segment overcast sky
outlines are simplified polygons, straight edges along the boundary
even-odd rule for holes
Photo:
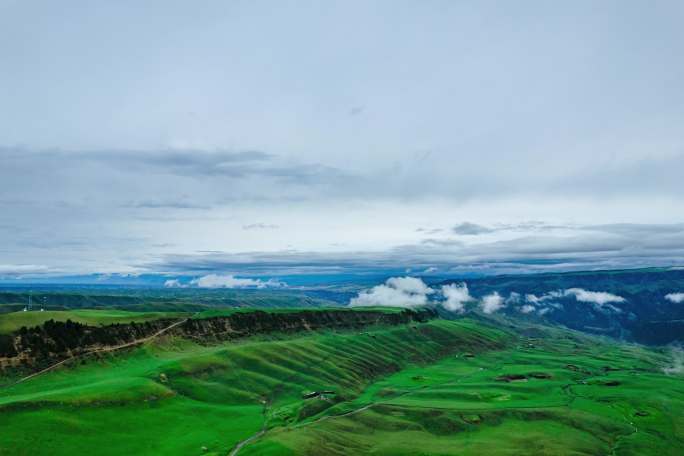
[[[0,0],[0,275],[48,273],[221,271],[226,273],[332,271],[395,267],[438,273],[520,271],[684,264],[684,4],[680,1],[339,1],[52,1]]]

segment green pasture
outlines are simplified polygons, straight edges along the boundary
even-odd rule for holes
[[[546,455],[684,455],[684,377],[663,375],[662,368],[668,361],[660,354],[635,346],[597,342],[580,346],[574,341],[552,339],[535,342],[535,348],[527,348],[525,344],[503,350],[489,351],[470,357],[454,354],[428,366],[409,367],[374,382],[359,395],[351,400],[338,403],[294,425],[275,427],[239,452],[246,455],[291,454],[359,454],[410,455],[414,454],[495,455],[541,454]],[[518,380],[506,381],[507,376]]]
[[[471,322],[433,322],[408,326],[370,329],[364,332],[325,332],[278,340],[251,340],[208,347],[197,345],[184,340],[170,340],[136,349],[124,355],[112,355],[61,369],[0,390],[0,454],[23,455],[91,453],[103,455],[138,454],[201,454],[203,446],[212,454],[224,454],[238,442],[259,430],[273,410],[278,410],[282,424],[296,422],[306,404],[301,395],[312,390],[333,389],[342,397],[358,395],[375,379],[397,371],[408,364],[433,362],[461,347],[478,352],[502,347],[508,335],[500,331],[479,328]]]
[[[8,334],[18,330],[22,327],[32,327],[41,325],[48,320],[63,321],[69,320],[92,326],[120,323],[141,322],[155,320],[163,318],[179,318],[190,314],[179,312],[134,312],[108,309],[104,310],[84,309],[60,311],[23,311],[0,314],[0,334]]]
[[[467,319],[453,321],[439,320],[396,327],[377,327],[356,331],[326,331],[287,336],[266,335],[235,342],[205,346],[181,339],[166,338],[123,353],[85,360],[0,390],[0,454],[33,456],[86,454],[109,455],[226,455],[247,438],[256,437],[240,449],[239,455],[279,455],[283,454],[476,455],[680,455],[684,446],[684,378],[661,373],[670,360],[666,355],[638,346],[613,343],[552,328],[538,331],[543,337],[530,338]],[[320,397],[304,398],[307,392],[332,391]]]

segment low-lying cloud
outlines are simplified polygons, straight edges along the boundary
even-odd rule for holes
[[[665,294],[665,299],[673,303],[679,304],[680,303],[684,302],[684,292],[678,292],[674,293],[670,293],[666,295]]]
[[[470,294],[466,283],[462,283],[460,284],[452,284],[441,286],[441,293],[447,299],[440,304],[445,308],[445,309],[460,313],[464,311],[466,303],[476,300]]]
[[[578,302],[591,304],[596,310],[622,313],[621,309],[611,304],[627,302],[624,297],[604,291],[592,291],[577,287],[551,291],[540,296],[530,294],[522,295],[516,292],[510,292],[507,297],[495,291],[478,299],[472,296],[466,283],[455,283],[441,286],[438,290],[432,289],[418,277],[391,277],[385,283],[359,293],[357,297],[350,300],[350,306],[372,306],[413,307],[429,304],[440,305],[446,310],[462,314],[466,309],[468,303],[478,303],[473,306],[479,308],[484,314],[492,314],[503,309],[511,309],[523,314],[535,313],[540,316],[555,310],[563,310],[563,305],[558,300],[574,298]],[[684,301],[684,293],[671,293],[667,299]],[[429,298],[434,294],[434,299]]]
[[[591,291],[580,288],[569,288],[564,290],[551,291],[541,296],[537,296],[533,294],[527,294],[524,299],[527,303],[540,306],[544,303],[568,297],[574,297],[577,301],[591,304],[598,309],[608,309],[617,312],[622,312],[619,308],[615,307],[610,303],[621,303],[627,300],[620,296],[608,292],[600,291]]]
[[[498,292],[494,292],[483,297],[481,301],[480,306],[482,310],[486,314],[491,314],[501,309],[504,305],[505,300]]]
[[[664,368],[663,370],[665,374],[671,375],[684,374],[684,349],[680,346],[673,346],[671,350],[672,360],[672,365]]]
[[[589,291],[579,288],[571,288],[564,291],[565,296],[575,296],[576,300],[582,302],[593,303],[602,306],[608,303],[618,303],[627,301],[623,297],[606,292],[601,292]]]
[[[378,285],[368,290],[360,292],[358,296],[350,301],[350,306],[354,307],[363,306],[413,307],[427,304],[428,300],[428,295],[435,292],[424,283],[420,278],[408,277],[394,277],[387,280],[384,284]]]
[[[169,279],[164,282],[164,287],[167,288],[187,288],[188,286],[187,284],[183,284],[179,279]]]
[[[578,302],[588,303],[593,305],[597,310],[610,311],[618,313],[623,311],[611,304],[626,302],[625,298],[608,292],[600,291],[592,291],[579,288],[568,288],[568,289],[552,291],[539,296],[532,294],[526,294],[523,298],[519,293],[511,292],[508,297],[504,299],[499,293],[495,292],[483,297],[480,303],[480,307],[484,313],[490,314],[498,311],[504,308],[512,307],[520,313],[527,314],[535,313],[541,316],[552,311],[562,309],[563,305],[555,301],[569,298],[573,298]],[[522,306],[518,305],[524,302]]]
[[[201,288],[278,288],[286,285],[282,282],[271,279],[264,281],[260,279],[244,278],[239,278],[232,275],[225,275],[211,274],[191,280],[189,284]],[[165,287],[167,283],[171,283],[171,287],[180,283],[176,280],[170,280],[165,283]]]

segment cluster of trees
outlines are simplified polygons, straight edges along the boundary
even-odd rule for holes
[[[10,335],[6,335],[0,334],[0,357],[11,357],[16,356],[17,352],[14,346],[14,337]]]
[[[31,328],[22,327],[18,332],[18,340],[16,351],[23,352],[29,352],[33,358],[40,359],[50,358],[72,352],[79,351],[95,346],[113,346],[130,342],[146,337],[168,324],[168,322],[161,320],[141,323],[117,324],[95,327],[68,320],[62,322],[48,319],[43,325]]]
[[[414,310],[406,309],[400,312],[385,312],[381,311],[337,309],[331,309],[311,311],[275,312],[258,311],[246,312],[239,312],[226,316],[201,319],[189,319],[181,327],[183,334],[205,340],[220,339],[227,339],[265,333],[281,333],[330,328],[342,329],[361,328],[373,325],[395,325],[426,321],[437,316],[436,310],[428,309]]]

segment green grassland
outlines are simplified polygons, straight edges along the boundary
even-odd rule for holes
[[[613,343],[560,330],[544,329],[535,340],[470,319],[452,321],[440,320],[395,327],[375,327],[357,331],[304,333],[295,337],[268,336],[209,346],[169,338],[123,353],[85,361],[0,389],[0,455],[133,454],[228,455],[243,441],[239,455],[298,454],[478,454],[497,455],[532,454],[604,455],[681,454],[684,447],[684,380],[680,377],[661,373],[669,361],[667,355],[637,346]],[[309,391],[334,392],[305,400],[303,395]]]
[[[338,404],[295,426],[275,428],[247,447],[240,454],[330,454],[367,453],[392,455],[407,454],[501,455],[534,454],[557,455],[643,455],[647,454],[678,455],[684,451],[684,378],[662,374],[660,367],[664,360],[658,355],[634,346],[589,345],[576,348],[574,342],[555,340],[533,348],[521,347],[489,352],[470,358],[451,356],[431,365],[408,368],[374,383],[353,400]],[[508,382],[501,380],[510,374],[522,379]]]
[[[123,323],[151,321],[163,318],[178,318],[191,314],[180,312],[134,312],[108,309],[106,310],[84,309],[77,310],[57,311],[39,311],[23,312],[23,311],[0,314],[0,334],[8,334],[16,331],[23,327],[29,327],[38,326],[49,320],[61,321],[65,321],[69,320],[92,326],[113,324],[116,323]]]

